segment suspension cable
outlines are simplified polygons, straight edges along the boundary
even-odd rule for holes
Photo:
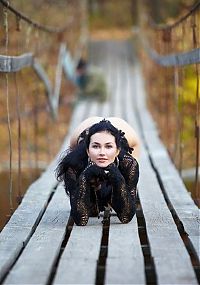
[[[195,3],[193,7],[183,16],[175,22],[171,24],[157,24],[151,19],[150,23],[151,27],[155,29],[156,30],[169,30],[177,26],[183,22],[192,14],[200,8],[200,1],[196,2],[198,3]]]
[[[8,1],[2,0],[0,0],[0,3],[9,10],[16,15],[17,18],[18,16],[18,21],[21,19],[30,24],[37,29],[41,30],[48,33],[62,33],[68,29],[70,24],[73,22],[73,18],[70,18],[68,22],[64,27],[58,28],[53,27],[49,26],[43,25],[31,19],[27,16],[20,12],[10,5]]]
[[[200,117],[199,113],[200,109],[200,99],[199,94],[200,90],[199,85],[199,68],[198,64],[195,64],[196,82],[196,105],[195,124],[195,130],[196,148],[196,158],[195,165],[196,163],[195,172],[195,193],[197,200],[200,198],[199,185],[198,187],[199,179],[199,155],[200,137]],[[193,41],[193,43],[194,48],[196,48],[198,44],[197,45],[197,41],[196,26],[195,17],[193,17],[192,20]]]
[[[7,118],[8,135],[9,141],[9,196],[10,210],[10,214],[12,214],[14,210],[12,194],[13,194],[13,184],[12,165],[12,143],[11,124],[10,117],[9,98],[9,89],[8,84],[9,82],[8,77],[8,73],[5,74],[6,78],[6,100]],[[8,33],[8,14],[7,9],[5,6],[3,10],[4,16],[4,25],[6,36],[5,46],[5,50],[6,56],[8,53],[8,44],[9,40]]]
[[[21,164],[21,159],[22,155],[21,146],[21,122],[20,105],[20,99],[19,90],[17,82],[17,73],[15,73],[14,76],[15,83],[16,97],[16,106],[17,112],[18,130],[18,194],[17,199],[18,203],[20,203],[22,199],[22,181]]]

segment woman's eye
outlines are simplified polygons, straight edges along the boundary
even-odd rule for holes
[[[93,145],[92,148],[96,149],[100,146],[97,145]]]
[[[111,149],[112,147],[112,145],[107,145],[106,148]]]

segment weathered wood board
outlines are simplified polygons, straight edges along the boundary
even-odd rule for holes
[[[97,263],[99,256],[101,243],[102,233],[102,224],[100,220],[96,218],[90,218],[88,223],[86,227],[82,227],[74,226],[70,236],[69,240],[62,256],[61,257],[58,269],[55,277],[54,284],[74,284],[72,283],[81,284],[95,284],[96,276]]]
[[[68,220],[70,213],[69,199],[67,199],[64,191],[63,187],[58,187],[48,206],[48,207],[41,220],[37,228],[30,239],[27,245],[16,262],[5,281],[4,284],[29,284],[30,282],[33,284],[46,284],[49,278],[55,262],[60,250],[61,245],[65,235],[65,231]]]
[[[135,75],[138,86],[138,90],[141,90],[137,94],[137,99],[136,99],[138,111],[141,114],[139,120],[140,120],[140,124],[144,138],[144,143],[146,144],[148,153],[150,157],[157,175],[162,183],[166,197],[171,205],[171,209],[175,212],[176,216],[179,220],[188,236],[189,239],[196,252],[196,254],[200,261],[200,210],[195,204],[188,192],[177,170],[171,160],[164,146],[159,137],[158,132],[151,116],[146,107],[145,102],[145,92],[139,68],[138,66],[136,69]]]
[[[109,234],[108,253],[106,264],[106,269],[105,284],[145,284],[145,275],[144,260],[139,237],[138,232],[138,226],[136,216],[133,219],[129,224],[121,224],[117,217],[111,217]]]

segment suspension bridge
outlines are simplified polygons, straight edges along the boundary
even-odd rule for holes
[[[6,77],[4,90],[7,100],[7,120],[1,120],[1,124],[8,125],[9,134],[10,176],[12,181],[14,140],[18,141],[18,174],[21,175],[23,159],[33,160],[37,166],[40,154],[31,154],[30,144],[24,146],[22,141],[23,127],[34,142],[39,145],[39,125],[43,119],[45,123],[47,141],[43,142],[48,149],[48,154],[41,154],[42,158],[48,156],[50,162],[44,171],[28,188],[20,203],[0,233],[0,284],[173,284],[200,284],[200,270],[199,209],[184,185],[180,173],[172,160],[172,155],[178,156],[179,162],[183,162],[181,138],[174,133],[181,150],[173,149],[167,140],[168,150],[161,139],[163,130],[159,130],[147,106],[147,93],[154,87],[146,88],[141,61],[138,56],[137,48],[140,31],[135,32],[134,40],[91,40],[88,44],[89,62],[103,70],[110,96],[106,102],[101,103],[94,100],[84,100],[76,101],[73,106],[60,95],[63,91],[61,81],[63,71],[67,74],[65,81],[70,80],[65,65],[69,50],[63,43],[65,27],[57,30],[34,23],[30,24],[36,29],[44,29],[45,33],[62,34],[62,41],[57,52],[57,63],[52,66],[55,70],[55,84],[33,52],[13,56],[9,54],[8,35],[8,13],[14,13],[22,21],[27,21],[26,17],[1,0],[4,10],[6,37],[6,54],[0,56],[0,72]],[[107,224],[102,224],[102,218],[90,218],[87,226],[81,227],[75,226],[70,216],[70,205],[63,186],[56,181],[54,171],[61,153],[68,148],[70,136],[76,126],[88,116],[121,117],[136,129],[141,138],[140,177],[138,187],[137,214],[129,224],[121,224],[113,213]],[[142,39],[142,43],[146,51],[143,60],[147,61],[147,55],[153,58],[150,64],[155,64],[153,60],[164,69],[171,67],[174,77],[174,88],[176,92],[185,72],[183,68],[191,65],[198,83],[200,57],[198,29],[199,29],[199,3],[173,26],[152,29],[157,37],[159,33],[170,39],[167,43],[163,57],[153,50],[154,39],[152,34],[152,42]],[[37,79],[35,84],[42,85],[42,89],[33,90],[34,96],[41,91],[45,96],[33,100],[33,111],[29,109],[21,110],[24,97],[20,98],[22,90],[20,78],[16,75],[28,67]],[[180,25],[184,25],[183,34],[186,29],[186,21],[194,24],[189,26],[193,34],[192,43],[187,52],[169,53],[169,41],[174,48],[172,32]],[[169,124],[171,114],[174,109],[166,99],[169,91],[166,86],[160,102],[153,101],[155,106],[161,107],[161,112],[166,111],[167,117],[160,116],[164,127],[164,131],[169,137],[171,130]],[[197,146],[199,142],[199,88],[197,83],[194,122]],[[13,75],[17,104],[9,108],[9,97],[11,81],[9,75]],[[82,44],[85,33],[85,7],[82,3],[81,11],[83,14],[79,29],[79,40]],[[63,108],[64,115],[70,111],[67,131],[65,119],[59,117],[60,108]],[[29,116],[33,116],[30,126],[35,130],[32,134],[23,121],[29,120]],[[179,132],[183,131],[181,121],[183,112],[175,115],[178,120]],[[168,83],[171,77],[170,70],[160,73]],[[11,137],[15,120],[18,128],[16,137]],[[194,147],[195,161],[198,166],[198,146]],[[63,140],[62,146],[54,151],[52,144],[60,144]],[[59,133],[59,122],[66,131]],[[18,197],[22,196],[19,180]],[[153,84],[147,75],[147,85]],[[34,40],[39,37],[37,33],[32,35]],[[10,207],[13,208],[12,199],[10,195]],[[52,160],[49,152],[55,153]],[[198,167],[196,167],[196,176],[198,179]],[[77,5],[73,13],[78,13]],[[12,192],[12,182],[8,192]],[[41,47],[36,45],[37,52]],[[63,104],[64,108],[60,106],[59,101]],[[27,42],[27,49],[31,46]]]

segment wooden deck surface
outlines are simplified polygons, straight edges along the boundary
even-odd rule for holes
[[[84,119],[94,115],[107,117],[112,116],[117,116],[121,117],[131,124],[139,132],[142,142],[142,152],[140,160],[140,178],[138,188],[139,196],[137,214],[129,224],[121,224],[113,213],[110,220],[106,225],[101,224],[102,218],[90,218],[88,225],[84,227],[74,226],[70,216],[70,209],[69,200],[65,194],[63,185],[57,183],[54,173],[58,158],[56,158],[38,180],[30,186],[21,204],[0,234],[0,284],[149,284],[198,284],[200,279],[199,274],[200,243],[199,236],[199,210],[195,205],[182,182],[161,141],[151,116],[146,108],[144,85],[139,66],[133,54],[133,48],[129,42],[115,41],[97,42],[92,42],[90,53],[92,63],[101,67],[104,71],[110,91],[110,99],[105,103],[81,101],[75,107],[71,121],[70,129],[63,144],[60,153],[67,148],[71,131]]]

